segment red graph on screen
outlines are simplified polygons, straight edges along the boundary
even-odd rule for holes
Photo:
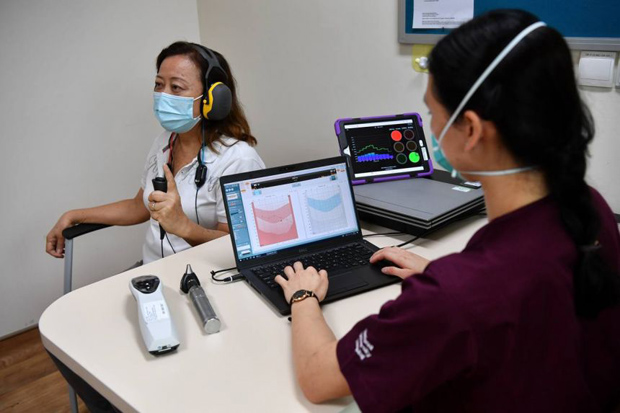
[[[298,238],[295,219],[292,206],[291,200],[289,195],[286,203],[274,209],[265,209],[265,205],[261,208],[257,207],[253,201],[252,206],[258,235],[260,246],[265,246]]]

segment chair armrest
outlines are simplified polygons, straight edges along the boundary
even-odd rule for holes
[[[80,224],[64,229],[62,233],[64,238],[70,240],[77,237],[102,229],[109,227],[111,225],[103,224]]]

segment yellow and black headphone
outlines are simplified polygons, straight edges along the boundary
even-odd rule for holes
[[[211,50],[199,44],[193,43],[191,44],[199,54],[207,61],[208,65],[204,80],[204,84],[202,114],[206,120],[223,120],[230,112],[232,104],[232,93],[229,87],[224,83],[228,81],[228,76],[220,64],[215,53]]]
[[[193,43],[189,43],[208,64],[204,79],[204,86],[202,104],[202,114],[205,119],[215,121],[221,120],[227,117],[230,112],[232,105],[232,93],[229,87],[224,83],[229,81],[226,71],[222,67],[218,60],[217,55],[211,50],[199,44]],[[206,181],[207,175],[207,166],[204,162],[203,156],[206,145],[206,140],[205,133],[206,125],[204,121],[201,128],[202,132],[202,144],[197,156],[198,164],[194,181],[196,185],[196,202],[197,204],[197,199],[198,189],[203,186]],[[196,218],[199,224],[199,221],[196,203]]]

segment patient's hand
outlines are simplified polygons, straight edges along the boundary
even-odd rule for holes
[[[65,237],[62,234],[63,230],[74,225],[75,224],[72,220],[70,212],[66,212],[68,213],[63,214],[55,225],[47,235],[46,238],[46,252],[51,255],[57,258],[64,258]]]
[[[151,192],[148,198],[149,204],[149,210],[152,218],[160,223],[160,224],[166,232],[179,236],[184,237],[186,231],[191,224],[189,219],[183,211],[180,195],[179,195],[174,177],[167,165],[164,165],[163,168],[167,182],[167,192],[155,191]]]
[[[391,262],[397,266],[385,266],[380,270],[385,274],[397,276],[404,279],[412,275],[422,273],[430,262],[429,260],[411,252],[395,247],[388,247],[375,252],[370,258],[370,262],[374,264],[382,260],[386,260]]]

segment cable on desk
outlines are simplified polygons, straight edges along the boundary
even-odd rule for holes
[[[487,208],[483,208],[479,210],[474,210],[474,212],[465,214],[461,217],[452,222],[458,222],[463,220],[472,216],[487,216],[486,209]],[[431,229],[430,229],[413,238],[402,243],[394,246],[395,247],[401,247],[411,243],[422,237],[426,236],[428,234],[433,230]]]
[[[243,275],[239,274],[234,275],[224,278],[217,278],[215,275],[219,273],[237,269],[237,267],[232,267],[230,268],[222,269],[217,271],[213,270],[210,272],[212,277],[212,280],[218,283],[222,284],[226,284],[234,282],[245,278]]]
[[[404,242],[394,246],[398,248],[406,245],[411,243],[415,241],[426,234],[428,231],[424,233],[423,233],[420,235],[414,237]]]
[[[396,231],[398,232],[394,232],[376,233],[363,235],[363,238],[371,237],[375,236],[379,236],[398,235],[405,235],[407,234],[401,231]]]

